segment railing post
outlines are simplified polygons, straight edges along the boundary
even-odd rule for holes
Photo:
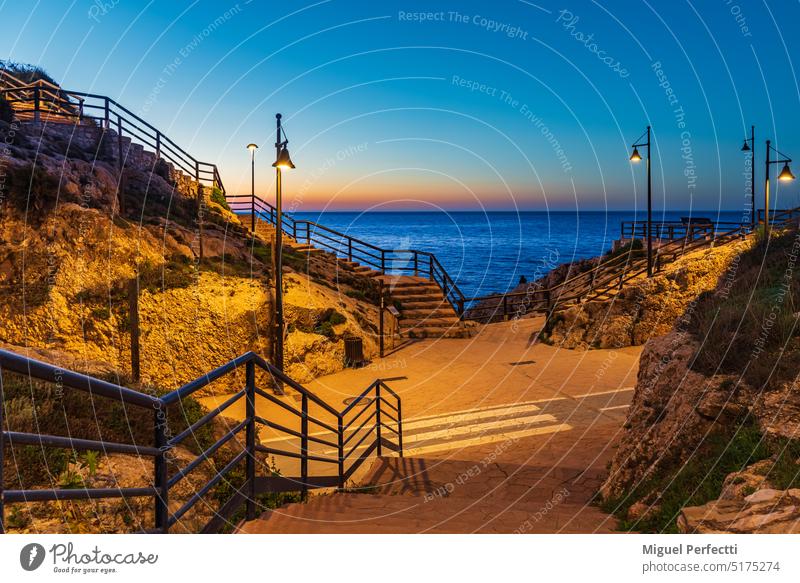
[[[384,273],[386,272],[385,265],[385,250],[382,249],[381,252],[381,272]]]
[[[414,276],[418,278],[418,253],[416,250],[413,252],[414,264]]]
[[[311,243],[310,230],[310,223],[307,222],[306,225],[306,241],[309,245]]]
[[[348,260],[352,262],[352,238],[348,237]]]
[[[110,109],[109,98],[105,96],[104,101],[104,129],[108,130],[110,126]]]
[[[381,417],[381,386],[382,382],[379,378],[376,382],[376,421],[377,443],[377,455],[382,457],[382,435],[381,426],[382,422]]]
[[[161,158],[161,135],[160,131],[156,131],[156,157],[157,159]]]
[[[118,160],[119,177],[118,186],[119,191],[118,196],[119,214],[124,216],[125,210],[125,186],[124,165],[122,131],[122,118],[117,114],[117,130]]]
[[[309,431],[308,422],[308,395],[303,392],[301,404],[302,415],[301,420],[301,457],[301,494],[304,500],[307,496],[308,490],[308,450],[309,444],[308,435]]]
[[[255,233],[256,216],[255,197],[254,192],[251,196],[251,231],[254,235]]]
[[[154,425],[155,447],[160,450],[154,461],[154,471],[155,477],[154,484],[156,489],[155,506],[155,528],[162,533],[167,534],[169,530],[168,480],[167,475],[167,465],[166,456],[168,449],[166,441],[166,432],[167,414],[163,404],[159,402],[154,411]]]
[[[40,119],[40,90],[38,86],[34,88],[34,121],[39,123]]]
[[[398,432],[398,439],[399,457],[403,458],[403,440],[402,417],[402,409],[401,400],[396,398],[397,406]]]
[[[462,298],[458,300],[458,315],[461,319],[464,315],[464,299]]]
[[[507,307],[508,309],[507,302],[507,295],[503,295],[503,320],[506,321],[508,320],[508,314]]]
[[[4,474],[3,470],[4,466],[4,443],[5,439],[3,431],[4,427],[4,418],[3,413],[5,408],[2,376],[2,370],[0,367],[0,534],[5,534],[4,519],[4,503],[3,499],[4,495]]]
[[[246,432],[246,446],[247,454],[246,463],[247,485],[246,520],[250,521],[255,518],[255,452],[255,436],[256,432],[255,421],[255,363],[251,360],[246,363],[246,417],[247,421]]]
[[[345,483],[344,478],[344,441],[343,418],[340,414],[338,417],[338,464],[339,484],[339,488],[344,488]]]
[[[428,275],[430,280],[433,280],[433,255],[429,255],[429,271]]]
[[[379,282],[379,294],[380,298],[379,303],[379,352],[380,358],[384,358],[384,351],[385,347],[384,342],[384,323],[385,301],[384,283],[382,279]]]

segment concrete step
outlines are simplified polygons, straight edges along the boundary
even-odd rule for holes
[[[400,310],[402,319],[438,318],[453,318],[457,319],[456,314],[450,306],[432,309],[409,309],[403,304]]]
[[[459,328],[455,327],[447,328],[440,328],[434,327],[422,326],[406,330],[401,330],[399,333],[400,337],[417,339],[422,338],[470,338],[470,331],[465,328]]]
[[[402,301],[404,297],[442,298],[443,296],[441,290],[436,284],[416,284],[418,285],[407,287],[398,287],[390,288],[389,292],[392,297],[396,297]]]
[[[399,322],[402,329],[407,329],[417,327],[440,328],[447,328],[455,326],[460,326],[461,322],[456,316],[448,317],[439,317],[429,316],[431,317],[407,318],[402,318]]]

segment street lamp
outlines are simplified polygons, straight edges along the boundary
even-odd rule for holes
[[[741,151],[746,152],[751,152],[751,229],[755,229],[756,220],[755,193],[755,143],[754,124],[751,128],[751,134],[750,138],[745,138]]]
[[[255,187],[254,170],[255,166],[254,163],[255,151],[259,148],[255,143],[251,143],[246,147],[251,153],[251,230],[255,235]]]
[[[296,168],[290,158],[288,148],[288,141],[282,129],[281,122],[282,116],[279,112],[276,116],[276,160],[272,165],[276,170],[276,199],[275,210],[276,214],[275,229],[275,244],[273,252],[273,263],[275,278],[276,297],[275,302],[275,319],[274,350],[273,360],[275,367],[283,371],[283,338],[284,328],[282,288],[282,171]]]
[[[651,177],[651,127],[648,125],[646,130],[632,145],[633,151],[629,161],[636,162],[642,161],[642,157],[638,151],[638,147],[647,147],[647,228],[646,232],[647,244],[647,277],[651,278],[653,274],[652,234],[652,200]],[[640,140],[646,136],[646,141],[642,142]]]
[[[770,140],[766,140],[766,147],[765,178],[765,198],[764,223],[765,227],[764,232],[764,236],[769,236],[770,228],[769,217],[770,175],[770,165],[775,164],[785,164],[777,178],[781,181],[790,181],[796,179],[792,173],[789,165],[792,161],[790,158],[772,146]],[[780,157],[775,160],[770,160],[771,151],[773,151]]]

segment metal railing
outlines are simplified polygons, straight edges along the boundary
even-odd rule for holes
[[[670,241],[678,239],[692,239],[711,236],[744,225],[740,222],[728,222],[724,221],[708,222],[673,221],[652,222],[652,236],[655,241]],[[647,239],[647,221],[622,221],[620,225],[620,240]]]
[[[340,259],[366,266],[381,274],[426,277],[438,285],[448,302],[459,315],[463,312],[465,297],[458,286],[433,253],[410,249],[385,249],[312,221],[294,219],[291,215],[284,212],[282,216],[282,231],[298,243],[304,243],[333,254]],[[238,214],[251,214],[254,228],[256,220],[261,219],[275,226],[277,212],[274,206],[257,196],[249,195],[227,195],[226,199],[231,210]]]
[[[44,121],[48,122],[70,120],[79,123],[97,123],[102,128],[116,133],[118,152],[123,153],[123,137],[152,150],[157,159],[161,158],[197,182],[225,191],[218,168],[215,164],[199,161],[159,130],[114,100],[103,95],[67,90],[44,80],[39,80],[27,85],[7,72],[0,70],[0,93],[15,110],[20,119],[37,122]]]
[[[485,322],[505,320],[531,312],[552,313],[553,309],[588,300],[612,297],[628,282],[645,276],[647,272],[645,251],[631,248],[623,253],[600,259],[596,266],[574,275],[570,275],[563,281],[549,288],[532,286],[529,290],[504,294],[496,294],[469,298],[464,318]],[[745,236],[750,230],[748,225],[734,223],[734,228],[721,232],[714,232],[702,237],[677,237],[660,245],[655,251],[655,262],[657,271],[686,253],[708,246],[725,243]]]
[[[70,371],[5,350],[0,350],[0,374],[15,373],[95,396],[153,412],[153,445],[147,445],[8,431],[3,416],[5,405],[2,381],[0,387],[0,532],[4,532],[5,504],[67,500],[146,497],[153,498],[155,513],[154,527],[146,532],[166,533],[199,502],[204,501],[218,484],[235,469],[245,466],[245,481],[203,527],[202,532],[219,532],[243,506],[246,520],[254,520],[258,495],[270,492],[306,492],[311,488],[341,487],[372,454],[383,455],[384,448],[403,456],[401,398],[380,379],[375,380],[361,395],[340,412],[251,351],[160,397],[148,395],[89,376]],[[147,483],[137,487],[4,489],[3,448],[22,445],[144,456],[154,459],[152,475]],[[210,383],[244,369],[245,387],[173,437],[168,434],[168,410]],[[229,408],[243,399],[245,403],[245,417],[185,466],[170,473],[167,462],[169,453]],[[181,506],[174,511],[170,509],[170,491],[223,447],[239,443],[239,451]],[[300,408],[294,407],[256,385],[256,369],[266,372],[273,381],[290,387],[300,393]],[[259,473],[257,453],[300,461],[299,475],[283,477],[268,469]],[[299,431],[257,413],[256,397],[276,405],[299,421]],[[300,440],[297,446],[273,447],[257,441],[257,432],[262,427],[276,433],[282,441]],[[312,451],[315,446],[329,447],[332,453]],[[362,407],[356,416],[351,414],[358,406]],[[320,467],[332,468],[329,472],[319,471]],[[314,463],[316,472],[309,468]]]
[[[770,224],[772,225],[783,226],[791,224],[796,224],[800,223],[800,207],[789,209],[774,209],[770,211]],[[757,224],[764,224],[764,209],[759,209],[757,212]]]

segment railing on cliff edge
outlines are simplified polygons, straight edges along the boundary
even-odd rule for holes
[[[249,351],[160,398],[0,349],[0,375],[10,373],[57,384],[62,387],[152,412],[153,444],[149,445],[94,440],[5,430],[3,385],[0,381],[0,534],[5,532],[5,505],[51,501],[146,497],[154,499],[154,526],[143,532],[166,533],[200,502],[209,505],[209,493],[234,470],[245,466],[244,481],[217,510],[201,531],[206,533],[219,532],[244,507],[246,521],[256,518],[257,496],[270,492],[306,492],[312,488],[341,487],[372,454],[383,455],[384,448],[403,455],[401,398],[382,380],[377,379],[345,408],[339,411],[254,353]],[[29,446],[133,455],[153,459],[153,472],[143,485],[133,487],[5,489],[3,453],[6,447]],[[169,408],[180,406],[183,400],[214,381],[244,369],[245,387],[178,434],[171,437],[167,423]],[[185,466],[171,472],[166,460],[171,451],[208,424],[228,408],[244,399],[246,416]],[[195,493],[173,512],[170,507],[170,491],[226,444],[240,443],[240,450],[204,484],[196,487]],[[255,375],[257,368],[300,393],[300,409],[288,404],[257,386]],[[300,429],[294,430],[258,413],[255,404],[257,395],[299,419]],[[257,454],[300,460],[299,476],[281,476],[265,464],[259,469]],[[258,427],[265,427],[284,436],[301,440],[296,450],[269,447],[257,441]],[[329,447],[335,454],[327,455],[310,452],[310,442]],[[310,464],[331,467],[333,475],[311,471]],[[309,413],[312,403],[320,412]],[[310,424],[324,431],[310,431]],[[332,435],[324,440],[320,435]]]
[[[409,249],[384,249],[312,221],[296,220],[284,211],[282,215],[282,232],[299,243],[304,243],[334,254],[340,258],[369,267],[383,274],[392,275],[409,275],[429,278],[439,286],[444,296],[458,314],[464,313],[465,297],[456,283],[444,268],[433,253]],[[255,221],[257,217],[275,226],[277,212],[274,206],[257,196],[249,195],[227,195],[226,200],[233,213],[251,215]],[[256,228],[254,222],[250,228]]]
[[[20,119],[37,122],[48,122],[70,120],[79,123],[98,123],[102,129],[115,131],[120,155],[123,151],[122,138],[129,138],[134,142],[152,149],[158,159],[163,159],[198,183],[206,184],[225,192],[217,164],[199,161],[159,130],[108,96],[66,90],[45,80],[38,80],[32,83],[25,83],[0,68],[0,93],[16,111]]]
[[[332,253],[338,257],[370,267],[383,274],[414,275],[428,277],[439,286],[448,302],[462,319],[488,322],[507,319],[531,312],[551,313],[555,308],[590,299],[612,295],[626,284],[646,273],[646,259],[644,252],[631,248],[626,252],[603,258],[592,268],[569,276],[563,281],[548,288],[532,285],[524,291],[483,295],[467,298],[433,253],[414,250],[393,250],[384,249],[311,221],[299,220],[284,212],[282,223],[284,233],[299,243],[305,243]],[[721,222],[711,228],[687,227],[681,223],[656,223],[656,231],[662,235],[656,250],[656,267],[659,271],[665,265],[686,253],[708,245],[720,244],[746,235],[750,230],[749,225],[743,223]],[[254,229],[256,220],[261,219],[275,226],[277,213],[275,207],[259,197],[251,195],[230,195],[225,198],[234,213],[251,215]],[[776,211],[775,218],[787,222],[800,218],[800,208],[789,211]],[[636,235],[641,230],[638,222],[623,223],[622,232]]]

